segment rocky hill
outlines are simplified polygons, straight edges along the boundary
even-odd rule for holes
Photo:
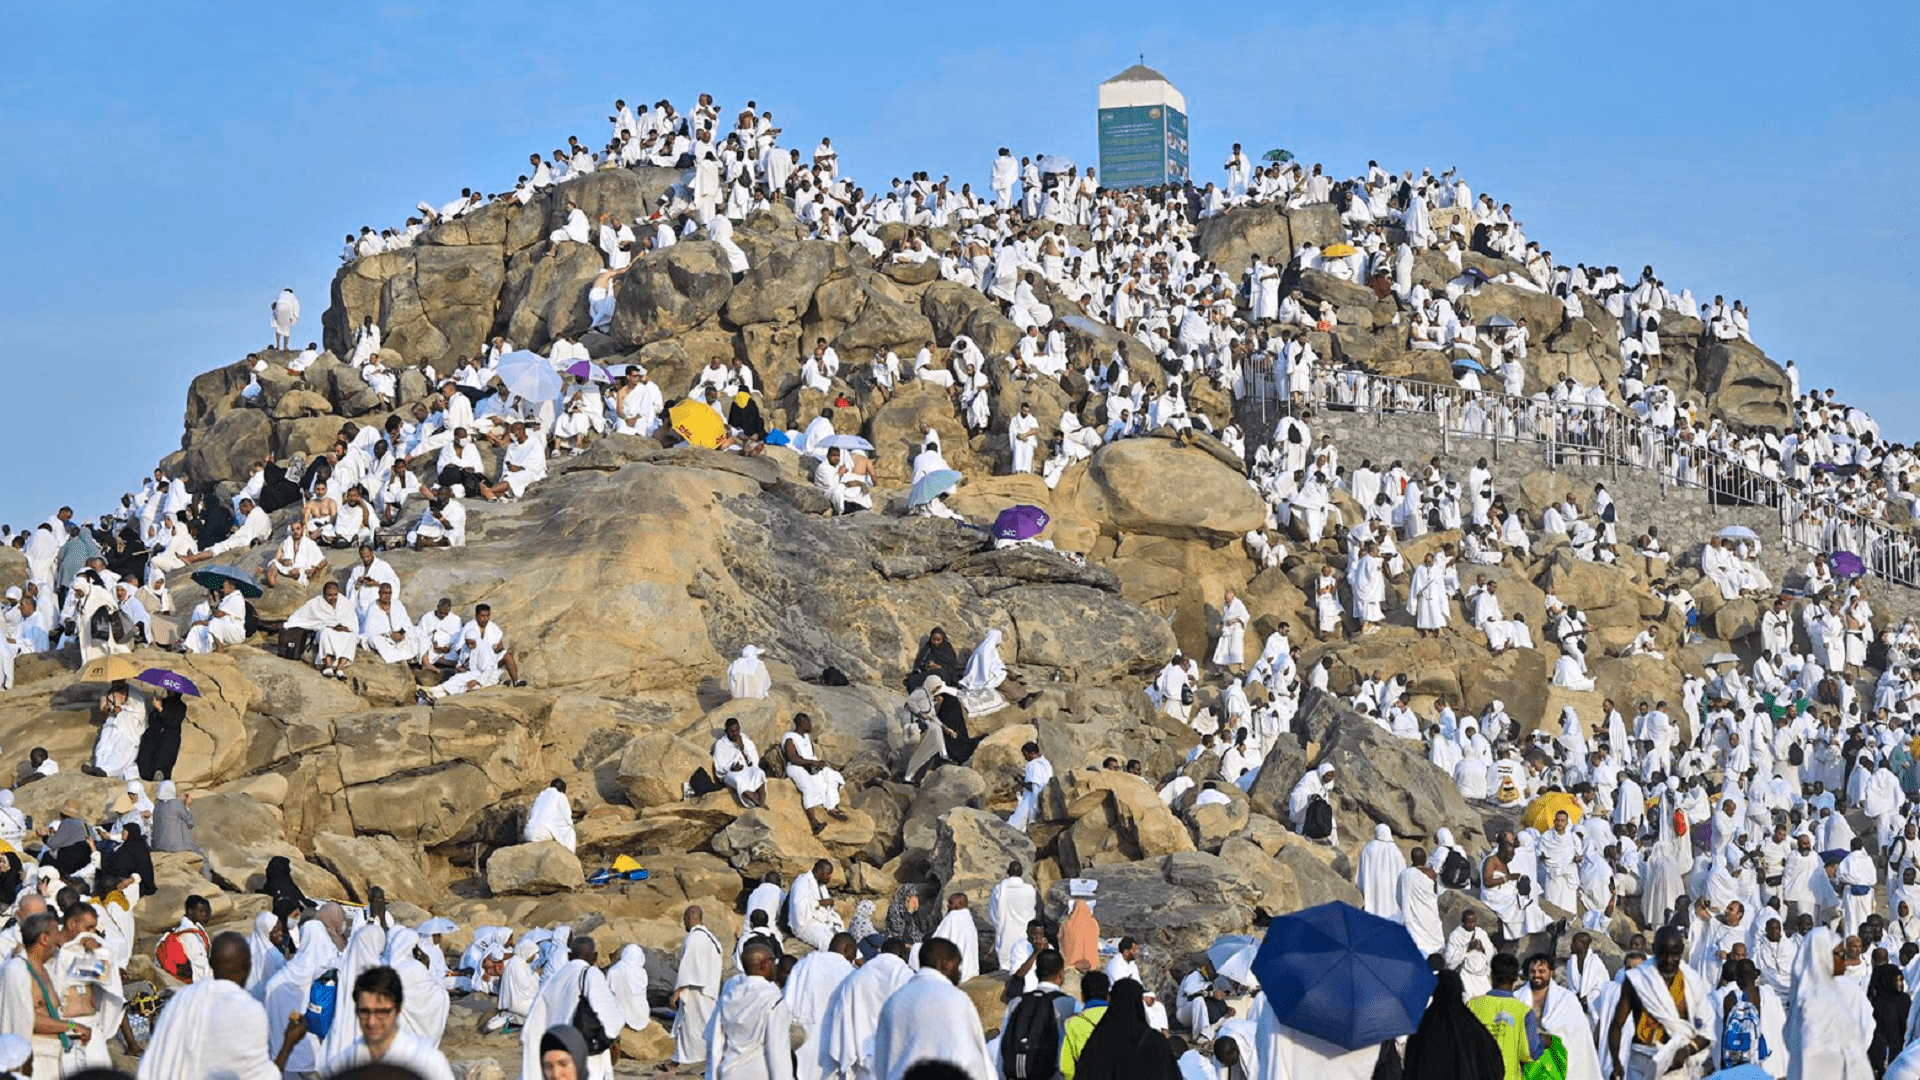
[[[1205,657],[1228,588],[1254,613],[1250,648],[1283,620],[1340,692],[1374,669],[1405,672],[1422,716],[1442,697],[1476,711],[1497,698],[1528,728],[1575,702],[1592,722],[1600,696],[1549,688],[1550,654],[1526,649],[1491,657],[1478,635],[1418,639],[1402,612],[1405,580],[1390,585],[1388,627],[1358,640],[1312,641],[1308,585],[1339,548],[1293,542],[1294,560],[1261,571],[1241,541],[1267,514],[1238,461],[1214,440],[1131,439],[1103,448],[1048,489],[1037,476],[1004,476],[1006,417],[1030,400],[1048,438],[1063,408],[1099,411],[1080,370],[1121,350],[1137,379],[1157,386],[1166,375],[1148,349],[1055,294],[1075,366],[1063,384],[1014,384],[996,363],[995,419],[984,436],[967,433],[945,391],[913,383],[888,400],[863,384],[836,386],[835,427],[873,441],[884,511],[835,519],[796,454],[777,447],[756,458],[609,435],[512,504],[472,502],[469,544],[459,551],[387,552],[416,616],[440,597],[491,604],[532,686],[480,690],[431,707],[416,704],[412,675],[363,653],[345,686],[270,653],[264,637],[217,655],[166,659],[198,682],[177,779],[192,791],[220,925],[237,925],[266,905],[254,889],[269,856],[288,855],[309,895],[363,898],[369,885],[462,925],[556,923],[647,948],[656,992],[670,989],[682,905],[699,901],[717,929],[736,931],[744,885],[769,868],[795,875],[828,855],[843,895],[887,901],[898,883],[930,879],[973,895],[986,946],[985,895],[1012,855],[1033,866],[1043,893],[1072,875],[1103,880],[1102,931],[1147,941],[1147,970],[1167,989],[1215,933],[1245,930],[1249,914],[1353,895],[1348,860],[1380,822],[1410,846],[1444,824],[1472,848],[1482,819],[1422,755],[1323,695],[1302,705],[1303,742],[1274,749],[1258,784],[1226,806],[1176,814],[1154,794],[1198,740],[1150,707],[1142,687],[1177,649]],[[206,490],[231,493],[253,461],[324,452],[344,421],[383,423],[371,390],[341,358],[363,317],[380,324],[404,409],[426,393],[423,364],[445,373],[497,333],[536,351],[565,335],[606,363],[642,362],[672,400],[711,357],[745,359],[758,373],[769,425],[801,426],[831,402],[797,385],[801,358],[823,336],[855,370],[874,352],[969,336],[997,361],[1019,330],[986,295],[936,278],[937,265],[876,262],[862,248],[813,240],[784,208],[753,216],[735,234],[753,267],[736,283],[718,246],[695,240],[642,256],[621,283],[610,333],[588,332],[585,293],[603,263],[588,245],[547,243],[566,207],[552,194],[527,205],[496,205],[426,232],[412,248],[356,260],[335,277],[323,356],[299,382],[274,365],[246,403],[247,365],[227,364],[193,380],[180,452],[162,463]],[[899,782],[901,680],[928,628],[939,624],[965,651],[993,628],[1026,698],[977,722],[972,767],[945,766],[916,788]],[[44,822],[67,800],[102,809],[120,784],[79,775],[97,731],[96,695],[69,655],[21,662],[17,689],[0,696],[0,745],[45,745],[68,770],[20,790],[20,806]],[[848,775],[851,817],[813,836],[790,785],[774,782],[770,807],[743,812],[728,793],[681,798],[729,716],[765,749],[798,710],[815,717],[817,746]],[[1650,622],[1681,634],[1685,621],[1650,589],[1661,568],[1580,562],[1564,546],[1538,545],[1532,558],[1486,571],[1537,627],[1546,586],[1587,611],[1609,653]],[[1782,371],[1747,343],[1702,342],[1699,323],[1675,317],[1662,330],[1667,377],[1733,423],[1782,426],[1791,413]],[[1049,539],[1085,565],[1034,548],[993,551],[980,530],[899,514],[913,451],[930,426],[967,480],[951,502],[977,523],[1018,502],[1050,511]],[[1658,658],[1596,659],[1592,673],[1615,702],[1677,697],[1681,676],[1721,649],[1750,653],[1759,611],[1675,570],[1702,603],[1701,641]],[[1447,381],[1431,354],[1405,352],[1389,299],[1310,271],[1297,284],[1338,306],[1339,330],[1313,336],[1321,356],[1377,372]],[[1530,378],[1619,382],[1618,334],[1602,311],[1564,326],[1552,299],[1487,285],[1474,310],[1528,318],[1543,357]],[[1197,248],[1228,274],[1338,230],[1330,207],[1238,209],[1205,225]],[[1306,843],[1284,826],[1286,793],[1310,762],[1343,766],[1339,848]],[[590,215],[644,216],[678,173],[620,169],[575,181],[564,192]],[[566,778],[580,819],[580,853],[517,844],[527,802],[554,777]],[[1060,771],[1029,836],[1006,826],[1025,741],[1036,740]],[[163,855],[158,893],[139,908],[144,932],[172,926],[186,893],[207,888],[197,856]],[[1582,476],[1532,461],[1500,464],[1494,481],[1512,502],[1534,512]],[[724,668],[749,643],[766,649],[775,688],[766,701],[728,702]],[[588,889],[582,874],[631,853],[652,871],[647,881]],[[1235,407],[1226,387],[1189,385],[1190,406],[1226,423]],[[1327,426],[1354,461],[1378,444],[1365,423]],[[284,584],[256,605],[271,623],[310,593]],[[505,1058],[507,1041],[464,1036],[455,1056]],[[1141,760],[1153,782],[1096,768],[1106,755]],[[1678,510],[1622,501],[1625,521],[1663,521]],[[1441,532],[1402,545],[1410,560],[1459,535]],[[173,582],[183,612],[201,596],[182,573]],[[829,666],[847,674],[849,687],[811,683]],[[1899,596],[1880,615],[1899,618],[1912,604]],[[1669,545],[1697,545],[1698,524]]]

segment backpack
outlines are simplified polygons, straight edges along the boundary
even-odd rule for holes
[[[1304,812],[1301,833],[1308,839],[1325,839],[1331,836],[1333,829],[1333,815],[1330,803],[1322,797],[1317,795],[1312,797]]]
[[[590,1057],[604,1053],[614,1044],[599,1017],[590,1005],[586,996],[585,976],[592,972],[583,972],[581,994],[571,1019],[572,1026],[580,1033]]]
[[[1787,756],[1788,764],[1795,766],[1803,765],[1806,757],[1800,743],[1796,742],[1790,745]]]
[[[769,778],[778,779],[786,778],[788,764],[784,755],[784,741],[769,748],[761,757],[760,766],[762,770]]]
[[[115,612],[111,608],[103,606],[95,610],[89,619],[87,630],[88,638],[96,641],[111,642],[116,640],[115,629]]]
[[[331,969],[316,977],[311,985],[304,1017],[307,1030],[323,1041],[327,1038],[335,1020],[338,997],[338,969]]]
[[[1451,889],[1461,890],[1469,887],[1471,883],[1471,865],[1458,849],[1449,849],[1441,865],[1438,876],[1442,885]]]
[[[1060,1034],[1054,1001],[1064,996],[1060,991],[1034,990],[1021,995],[1013,1009],[1000,1045],[1002,1073],[1009,1080],[1044,1080],[1058,1072]]]
[[[1759,1012],[1751,1002],[1743,1000],[1735,1005],[1727,1016],[1721,1042],[1721,1063],[1724,1068],[1755,1061],[1767,1055],[1764,1040],[1759,1033]],[[1757,1044],[1760,1053],[1755,1053]]]
[[[822,672],[819,678],[819,684],[827,686],[850,686],[850,680],[841,670],[833,666],[827,666]]]
[[[192,966],[181,935],[190,934],[198,937],[204,950],[209,947],[209,939],[204,931],[194,928],[170,930],[155,943],[154,962],[167,974],[184,983],[191,983],[193,979]]]

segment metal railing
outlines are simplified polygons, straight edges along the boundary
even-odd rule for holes
[[[1551,401],[1348,369],[1316,370],[1305,404],[1317,410],[1371,414],[1380,422],[1393,415],[1430,415],[1438,422],[1443,453],[1454,436],[1491,442],[1493,461],[1501,460],[1503,445],[1513,454],[1538,455],[1544,467],[1580,466],[1609,469],[1616,478],[1621,467],[1655,473],[1664,491],[1668,486],[1702,489],[1712,504],[1774,510],[1783,543],[1816,552],[1848,551],[1858,555],[1871,575],[1906,587],[1920,587],[1920,545],[1910,531],[1838,504],[1836,500],[1761,471],[1708,445],[1675,439],[1667,430],[1611,405]],[[1239,405],[1268,431],[1296,406],[1267,367],[1248,370]]]

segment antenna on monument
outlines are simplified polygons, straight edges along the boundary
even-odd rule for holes
[[[1142,65],[1144,65],[1144,52],[1138,54],[1139,60]]]

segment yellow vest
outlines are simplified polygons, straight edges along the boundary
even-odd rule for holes
[[[1521,1080],[1523,1073],[1522,1065],[1532,1059],[1526,1029],[1526,1019],[1529,1012],[1528,1006],[1517,998],[1482,995],[1469,1002],[1469,1008],[1493,1036],[1499,1048],[1504,1065],[1505,1080]]]

